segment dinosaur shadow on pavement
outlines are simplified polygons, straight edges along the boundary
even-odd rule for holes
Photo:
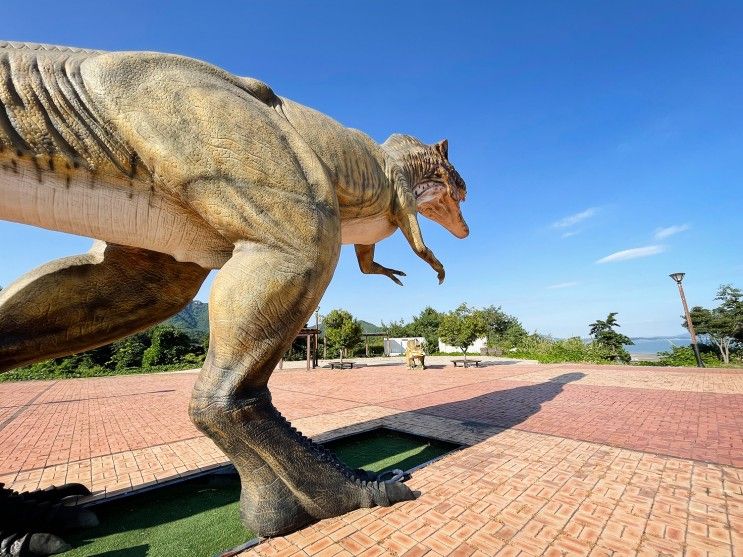
[[[526,384],[522,386],[499,389],[474,397],[428,406],[420,406],[414,409],[400,411],[382,418],[371,420],[365,423],[358,423],[322,434],[323,441],[382,426],[415,434],[408,426],[414,418],[418,419],[423,415],[453,420],[459,422],[459,426],[453,423],[453,431],[441,433],[441,428],[437,427],[438,432],[435,437],[448,441],[469,445],[481,442],[497,434],[497,430],[503,430],[515,427],[541,411],[542,405],[551,401],[561,394],[565,385],[581,380],[586,375],[581,372],[571,372],[556,376],[544,382]],[[400,406],[408,400],[415,404],[414,399],[424,398],[427,394],[420,394],[387,402]],[[457,437],[460,431],[467,431],[467,443]],[[511,383],[515,380],[504,379],[504,382]],[[378,406],[386,407],[386,403],[382,402]],[[476,439],[472,441],[473,433]]]
[[[545,382],[493,391],[473,398],[450,402],[428,407],[422,407],[410,412],[414,414],[424,414],[456,420],[472,427],[482,427],[507,429],[517,426],[540,411],[543,404],[553,400],[563,391],[564,385],[577,381],[585,377],[585,373],[571,372],[552,378]]]

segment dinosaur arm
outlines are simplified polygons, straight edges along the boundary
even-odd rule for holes
[[[430,249],[425,245],[417,218],[417,214],[404,214],[398,223],[400,229],[415,253],[422,259],[428,263],[437,273],[439,284],[443,283],[445,276],[445,270],[443,264],[438,260]]]
[[[384,267],[373,260],[375,245],[355,244],[355,249],[360,269],[365,274],[381,274],[387,276],[397,284],[402,286],[404,284],[394,275],[407,276],[404,272],[397,270]]]
[[[402,174],[397,172],[394,178],[394,185],[397,202],[393,210],[395,217],[395,222],[400,229],[415,253],[436,271],[439,284],[443,283],[445,276],[445,271],[443,265],[425,244],[417,217],[417,208],[416,201]]]

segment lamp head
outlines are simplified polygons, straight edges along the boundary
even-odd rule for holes
[[[669,275],[677,284],[681,284],[682,281],[685,275],[685,273],[674,273]]]

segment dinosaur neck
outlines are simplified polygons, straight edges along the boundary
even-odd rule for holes
[[[419,184],[426,181],[430,177],[431,171],[431,166],[427,162],[424,156],[420,153],[412,152],[401,161],[401,167],[406,177],[411,188],[415,188]]]
[[[421,189],[426,182],[430,181],[431,173],[431,166],[422,154],[412,151],[401,156],[391,157],[395,165],[399,170],[404,185],[417,199],[419,194],[416,190]]]
[[[417,139],[410,136],[399,134],[393,134],[382,146],[387,155],[400,170],[404,179],[412,190],[418,185],[426,181],[430,176],[432,168],[430,158],[427,154],[426,146]]]

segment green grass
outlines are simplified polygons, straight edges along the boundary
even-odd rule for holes
[[[117,557],[209,557],[241,544],[253,537],[240,523],[238,504],[240,485],[237,476],[222,475],[198,478],[182,483],[99,505],[94,508],[102,524],[96,528],[68,534],[65,538],[75,549],[62,554],[66,557],[89,557],[94,556]],[[325,444],[350,467],[377,472],[398,468],[406,470],[451,451],[455,445],[385,430],[378,430]]]

